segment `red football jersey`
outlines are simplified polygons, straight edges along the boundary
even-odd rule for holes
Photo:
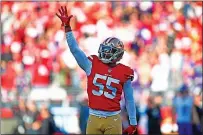
[[[120,102],[124,83],[129,79],[133,79],[133,70],[129,67],[122,64],[118,64],[117,66],[113,67],[111,67],[99,60],[99,59],[95,54],[87,58],[92,62],[92,66],[91,73],[88,77],[88,85],[87,89],[89,101],[89,108],[104,111],[119,111],[120,109]]]

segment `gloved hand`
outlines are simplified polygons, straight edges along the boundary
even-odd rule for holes
[[[61,8],[57,11],[59,11],[60,15],[56,13],[56,14],[60,19],[62,23],[62,26],[66,26],[70,28],[70,21],[73,16],[73,15],[68,16],[70,15],[68,15],[66,6],[62,7],[61,5]]]
[[[125,134],[131,135],[135,133],[137,129],[137,126],[133,125],[130,125],[130,126],[122,132]]]

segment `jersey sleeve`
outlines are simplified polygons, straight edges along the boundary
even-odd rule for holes
[[[91,62],[93,62],[94,56],[95,55],[91,55],[87,57]]]
[[[87,57],[91,64],[91,66],[90,70],[89,70],[87,75],[89,76],[90,75],[93,68],[93,66],[97,58],[97,56],[95,55],[91,55]]]
[[[125,76],[126,81],[129,80],[133,81],[134,77],[134,70],[129,67],[126,67],[128,68],[124,71],[126,71]]]
[[[91,55],[87,57],[92,63],[98,61],[98,57],[95,55]]]

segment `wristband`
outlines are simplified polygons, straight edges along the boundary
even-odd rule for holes
[[[71,27],[67,25],[65,25],[65,32],[69,32],[72,31]]]

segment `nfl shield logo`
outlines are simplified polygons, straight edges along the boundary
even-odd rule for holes
[[[112,70],[113,69],[108,69],[109,74]]]

